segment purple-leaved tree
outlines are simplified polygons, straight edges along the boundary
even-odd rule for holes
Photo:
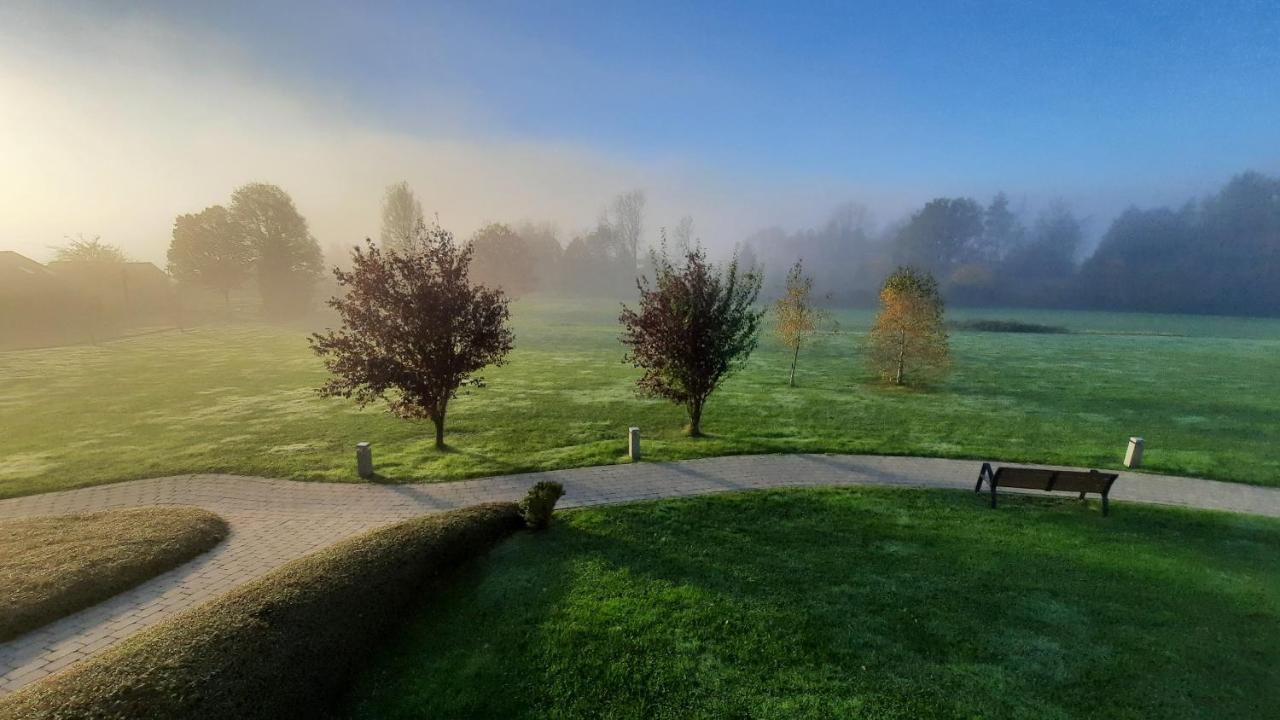
[[[335,278],[347,292],[328,301],[341,317],[343,328],[311,335],[310,344],[333,375],[319,390],[322,395],[353,398],[362,406],[384,399],[395,416],[412,419],[429,418],[435,425],[435,447],[443,449],[447,405],[461,386],[484,386],[478,372],[489,365],[501,365],[515,340],[509,325],[508,300],[501,291],[473,284],[469,279],[470,247],[457,247],[450,233],[438,227],[420,228],[417,241],[402,249],[384,249],[368,241],[366,247],[353,249],[351,270],[335,269]]]

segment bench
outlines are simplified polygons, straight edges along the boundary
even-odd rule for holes
[[[1106,473],[1095,470],[1084,471],[1010,467],[1001,467],[993,471],[990,463],[983,463],[974,492],[981,492],[984,480],[989,484],[992,509],[997,506],[997,487],[1005,487],[1052,491],[1079,492],[1079,500],[1084,500],[1087,492],[1098,493],[1101,497],[1104,517],[1109,511],[1108,496],[1112,485],[1118,477],[1118,473]]]

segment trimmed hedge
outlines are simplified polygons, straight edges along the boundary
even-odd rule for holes
[[[1064,327],[1017,321],[976,319],[978,320],[956,321],[948,324],[952,329],[985,332],[1008,333],[1052,334],[1071,334],[1070,330]]]
[[[225,520],[210,512],[191,507],[144,507],[79,514],[17,518],[0,522],[0,614],[0,642],[4,642],[104,600],[174,568],[215,547],[230,532]]]
[[[311,718],[328,714],[354,674],[406,608],[433,579],[478,555],[525,524],[515,503],[494,503],[418,518],[364,534],[292,562],[205,605],[189,610],[57,675],[24,688],[0,700],[0,718],[29,720],[39,718]]]

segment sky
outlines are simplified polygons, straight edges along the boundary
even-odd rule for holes
[[[862,202],[882,224],[892,222],[934,196],[968,195],[984,200],[1001,189],[1030,211],[1060,199],[1084,216],[1095,238],[1125,205],[1181,204],[1247,169],[1280,174],[1280,4],[1259,2],[1026,2],[764,3],[612,2],[306,3],[0,2],[0,246],[43,260],[70,235],[100,236],[138,259],[162,262],[175,215],[226,202],[233,188],[250,181],[274,182],[290,192],[323,246],[346,245],[376,234],[382,188],[407,179],[441,224],[464,237],[487,221],[551,220],[565,241],[594,222],[612,195],[639,186],[649,197],[648,236],[690,214],[706,244],[726,247],[767,225],[793,229],[819,224],[840,202]]]

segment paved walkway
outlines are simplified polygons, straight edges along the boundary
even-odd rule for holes
[[[359,532],[405,518],[485,501],[518,499],[536,479],[556,479],[567,489],[562,508],[747,489],[825,485],[884,485],[972,489],[980,463],[972,461],[898,457],[822,455],[767,455],[714,458],[682,462],[608,466],[423,485],[333,484],[218,475],[193,475],[141,480],[0,501],[0,519],[150,505],[184,505],[202,507],[223,516],[232,528],[228,539],[204,555],[102,603],[0,646],[0,695],[59,670],[150,625],[259,576],[281,564]],[[1280,517],[1280,489],[1167,476],[1123,473],[1113,492],[1113,499],[1205,508]]]

